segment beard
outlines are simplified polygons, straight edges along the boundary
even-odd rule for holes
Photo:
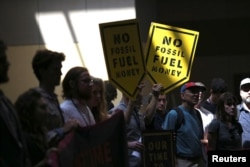
[[[78,97],[85,100],[89,100],[91,96],[91,90],[88,90],[84,91],[80,92],[82,91],[78,91]]]
[[[245,103],[250,104],[250,97],[248,97],[245,99]]]

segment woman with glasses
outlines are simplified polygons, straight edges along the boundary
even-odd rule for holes
[[[216,111],[216,119],[212,120],[212,121],[208,127],[208,150],[238,150],[242,148],[241,142],[242,134],[243,131],[240,122],[239,124],[236,118],[237,118],[236,98],[233,94],[229,92],[226,92],[220,95]]]

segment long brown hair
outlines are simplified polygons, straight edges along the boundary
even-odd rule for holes
[[[96,106],[89,106],[97,123],[105,120],[108,118],[108,114],[107,109],[105,97],[105,88],[103,80],[100,78],[92,77],[93,81],[93,87],[96,86],[100,87],[101,89],[100,96],[101,100],[99,104]],[[91,95],[91,96],[93,95],[93,91]]]
[[[222,93],[219,98],[216,111],[216,115],[217,119],[219,119],[223,121],[226,121],[228,117],[227,112],[226,114],[225,109],[224,105],[227,103],[232,104],[235,106],[234,110],[235,114],[233,118],[232,117],[232,122],[236,121],[237,113],[237,108],[236,103],[237,105],[237,100],[235,96],[230,92],[224,92],[226,93]]]
[[[70,82],[78,83],[77,82],[77,81],[82,73],[84,72],[88,72],[88,69],[84,67],[76,66],[77,67],[72,67],[66,74],[62,82],[63,92],[63,97],[67,99],[68,99],[72,98],[75,90],[73,90],[71,85]]]

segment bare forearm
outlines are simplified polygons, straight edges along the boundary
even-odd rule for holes
[[[148,125],[152,122],[153,117],[156,111],[157,99],[157,97],[153,96],[150,102],[147,106],[145,110],[145,116],[144,121],[145,119],[145,124]]]

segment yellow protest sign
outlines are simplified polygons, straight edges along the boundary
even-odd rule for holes
[[[128,20],[119,21],[115,22],[103,23],[99,25],[102,42],[105,59],[107,70],[108,72],[109,80],[114,84],[124,93],[131,98],[135,98],[137,94],[137,87],[144,77],[145,75],[145,62],[143,58],[143,54],[141,46],[140,36],[138,23],[136,19]]]
[[[148,77],[153,83],[161,83],[164,88],[164,92],[166,93],[188,81],[191,73],[192,65],[194,58],[199,35],[199,32],[182,28],[156,23],[151,23],[148,40],[146,46],[146,66]]]

